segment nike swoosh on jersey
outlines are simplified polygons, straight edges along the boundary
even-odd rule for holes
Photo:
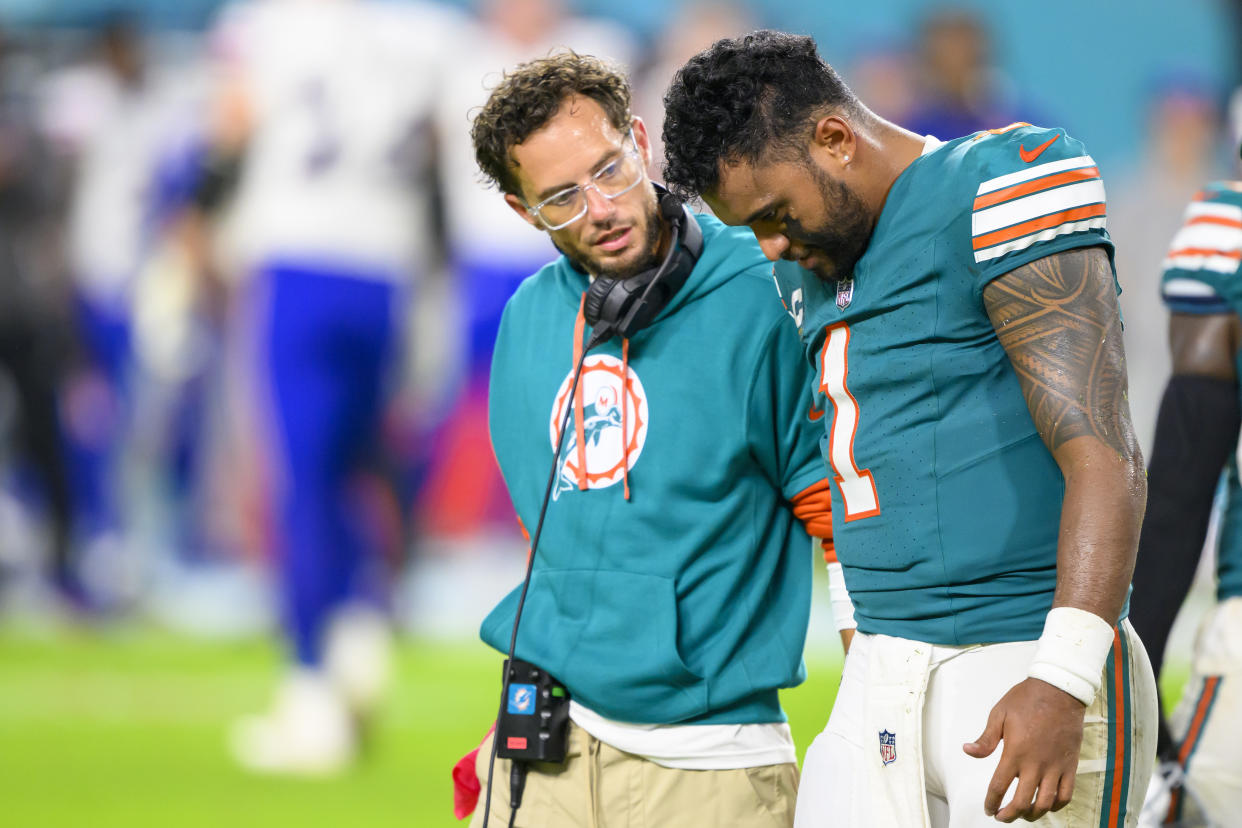
[[[1103,228],[1106,223],[1105,193],[1098,169],[1089,155],[1057,160],[1029,167],[985,181],[979,187],[973,206],[971,229],[975,261],[981,263],[1028,247],[1037,242],[1049,240],[1059,235]]]
[[[1027,163],[1032,163],[1053,143],[1061,136],[1058,134],[1047,140],[1047,141],[1028,152],[1021,143],[1019,146],[1019,154],[1023,161]]]
[[[808,412],[808,419],[813,422],[820,420],[824,415],[824,409],[818,409],[812,406]]]

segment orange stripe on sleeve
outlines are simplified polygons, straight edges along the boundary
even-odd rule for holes
[[[995,128],[986,130],[987,133],[993,135],[1001,135],[1010,131],[1023,127],[1032,126],[1028,122],[1017,121],[1000,128]]]
[[[1091,167],[1076,169],[1035,179],[1008,187],[977,197],[974,202],[973,209],[978,210],[1021,196],[1069,183],[1098,179],[1100,175],[1097,167]]]
[[[1067,222],[1106,215],[1106,209],[1104,203],[1070,209],[1028,221],[974,238],[973,248],[977,250],[1010,241]]]
[[[1184,248],[1171,251],[1168,255],[1169,258],[1184,256],[1202,256],[1219,257],[1242,260],[1242,251],[1228,251],[1206,248]]]
[[[1203,224],[1207,224],[1218,225],[1233,228],[1242,229],[1242,221],[1225,218],[1220,216],[1206,215],[1201,215],[1190,219],[1184,224],[1187,226]]]

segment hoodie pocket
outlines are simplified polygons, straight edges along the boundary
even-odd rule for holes
[[[574,699],[604,716],[626,722],[645,723],[673,722],[706,713],[708,699],[705,682],[685,664],[677,648],[678,628],[676,596],[672,580],[660,576],[614,571],[578,570],[535,571],[523,613],[518,642],[518,654],[544,667],[568,687]],[[495,612],[484,626],[485,639],[508,642],[513,609]]]

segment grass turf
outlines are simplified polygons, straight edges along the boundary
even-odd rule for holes
[[[483,735],[498,700],[499,658],[477,641],[455,645],[407,640],[398,651],[396,688],[370,740],[366,760],[342,778],[312,781],[257,777],[244,773],[231,762],[225,746],[228,726],[236,717],[263,709],[282,663],[274,643],[257,640],[235,643],[204,642],[151,631],[132,630],[103,632],[68,631],[39,634],[0,631],[0,824],[7,826],[210,826],[214,828],[362,825],[435,828],[465,825],[453,819],[450,768]],[[809,681],[782,696],[800,754],[824,725],[839,679],[840,659],[827,656],[809,662]],[[1185,674],[1167,677],[1166,689],[1179,688]]]

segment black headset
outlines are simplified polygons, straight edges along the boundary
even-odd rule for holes
[[[586,294],[583,309],[585,320],[593,328],[592,339],[597,344],[615,336],[630,337],[651,323],[687,280],[703,250],[703,237],[701,229],[687,206],[663,187],[655,183],[660,218],[667,223],[672,234],[667,254],[658,266],[623,279],[597,277],[591,284]]]

